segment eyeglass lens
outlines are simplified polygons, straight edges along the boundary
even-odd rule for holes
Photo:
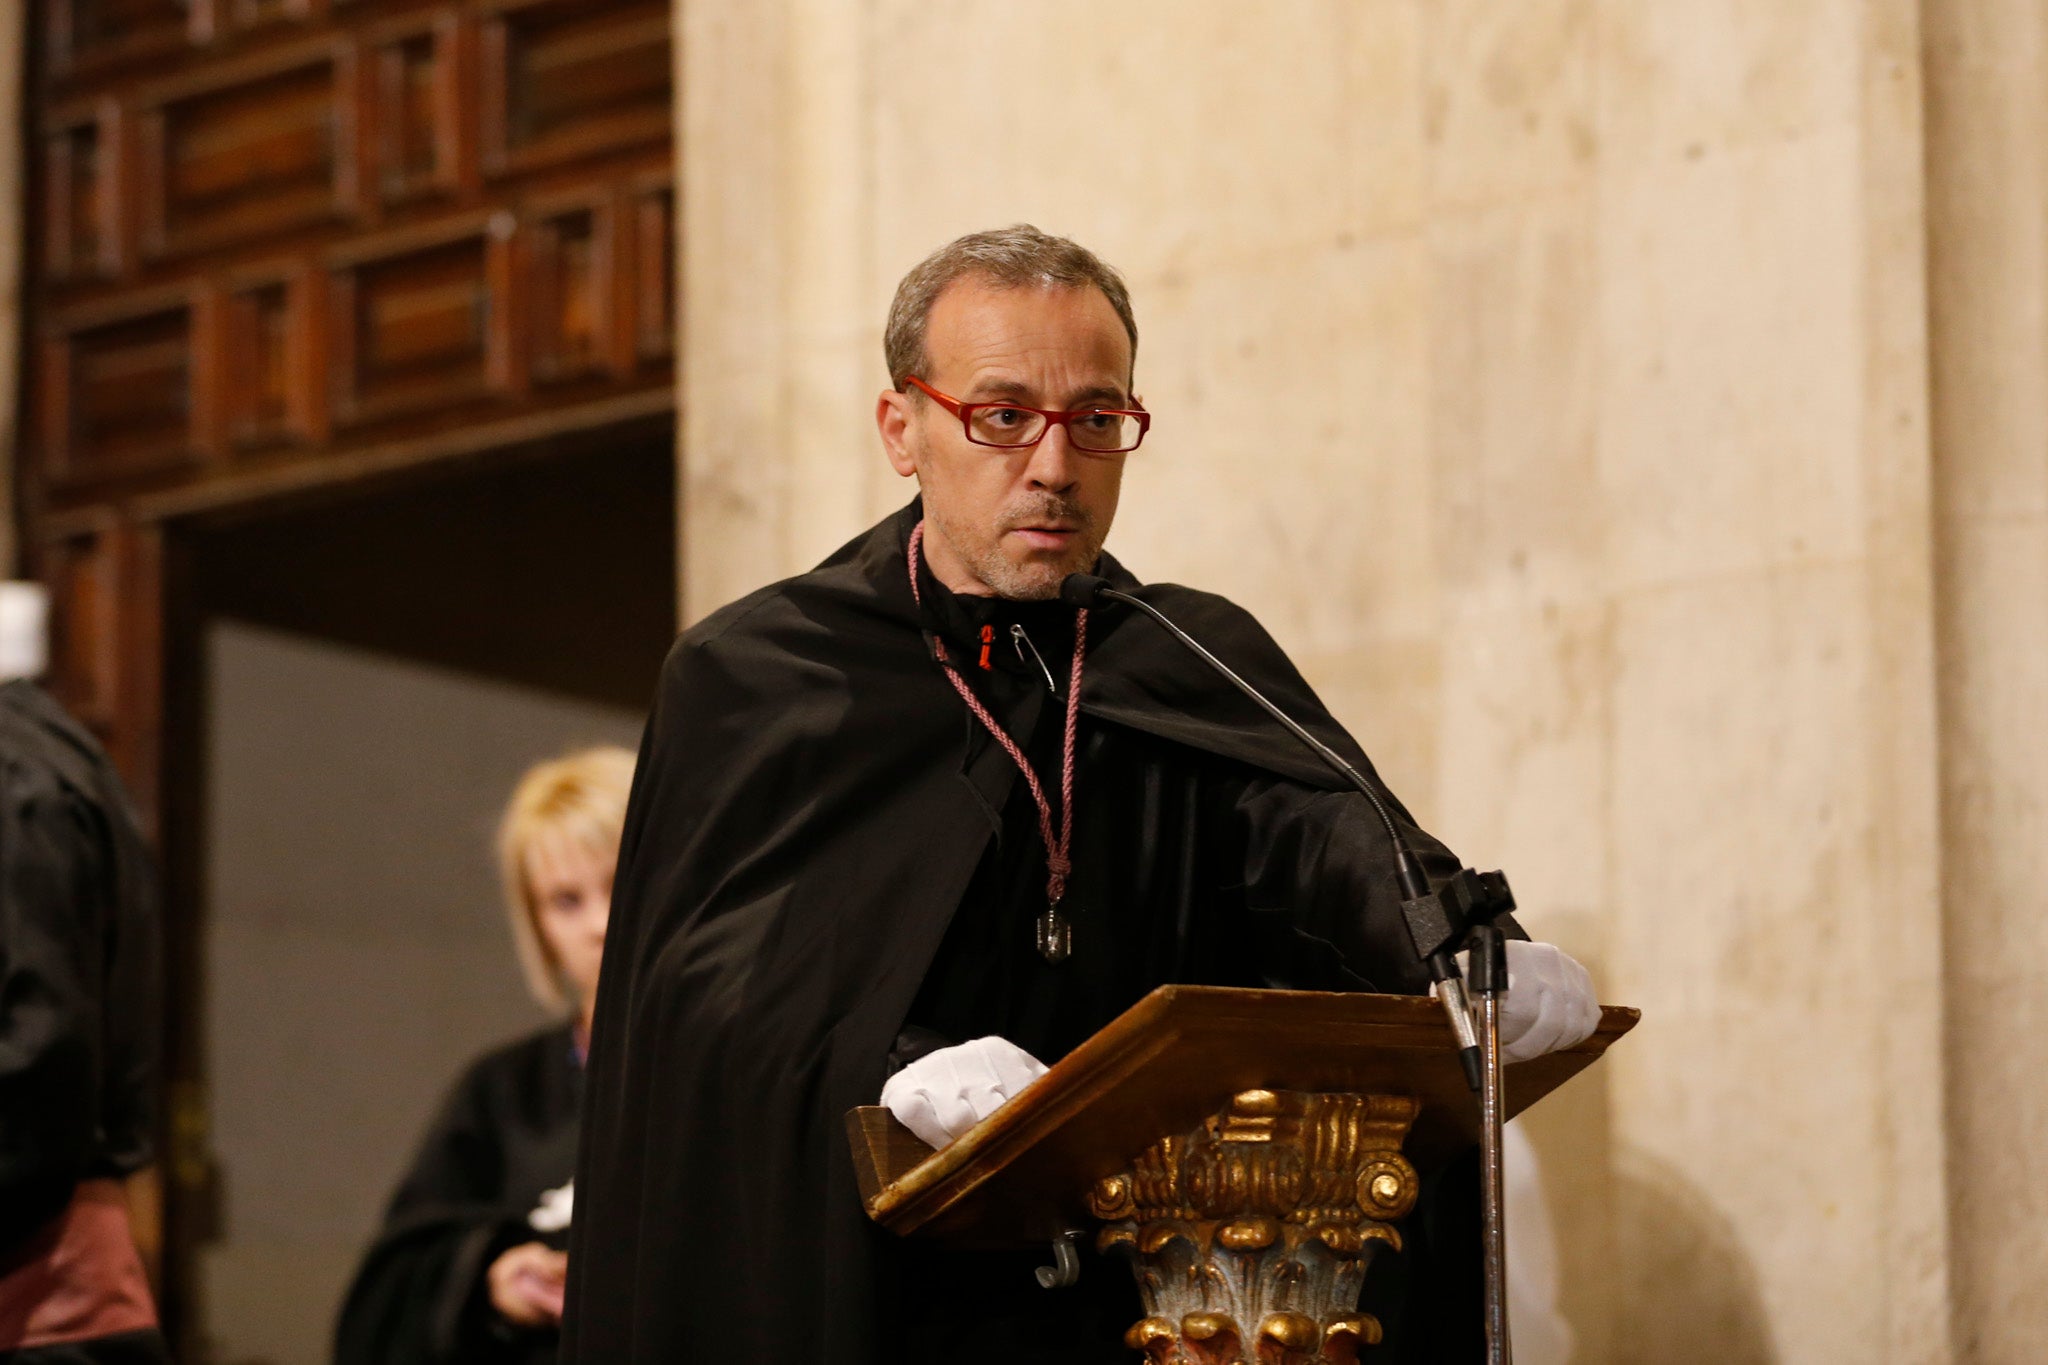
[[[984,444],[1000,446],[1020,446],[1034,443],[1044,434],[1047,420],[1042,414],[1017,408],[989,405],[970,408],[968,420],[969,432],[973,439]],[[1093,413],[1070,418],[1066,424],[1070,440],[1077,449],[1111,452],[1128,449],[1138,434],[1135,419],[1112,413]]]

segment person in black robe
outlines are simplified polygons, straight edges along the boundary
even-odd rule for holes
[[[1089,568],[1168,613],[1366,774],[1372,767],[1255,619],[1219,597],[1169,585],[1143,586],[1103,551],[1126,449],[1145,426],[1128,388],[1135,333],[1120,279],[1074,244],[1024,228],[962,239],[917,268],[899,290],[886,344],[897,385],[877,414],[894,467],[919,479],[921,497],[804,574],[744,597],[685,632],[668,659],[641,750],[593,1039],[562,1359],[570,1365],[710,1358],[781,1362],[1129,1360],[1119,1340],[1140,1309],[1124,1268],[1090,1264],[1075,1289],[1039,1290],[1030,1273],[1044,1252],[962,1254],[892,1237],[864,1217],[842,1124],[846,1109],[875,1102],[891,1069],[990,1036],[1050,1063],[1164,982],[1419,993],[1428,981],[1407,940],[1388,839],[1362,797],[1147,621],[1055,601],[1065,575]],[[1479,1339],[1476,1224],[1465,1241],[1466,1180],[1411,1219],[1399,1302],[1375,1305],[1405,1343],[1381,1358],[1462,1359]],[[1459,864],[1385,796],[1433,879]],[[1430,1235],[1440,1209],[1461,1237]]]
[[[12,617],[25,585],[4,584],[0,627],[0,735],[0,1360],[13,1365],[149,1365],[169,1359],[130,1224],[124,1183],[151,1161],[160,1053],[161,933],[153,868],[130,801],[99,743],[27,677],[40,667],[13,665],[22,623]]]
[[[543,1005],[570,1018],[489,1053],[466,1069],[432,1123],[347,1294],[336,1330],[335,1365],[539,1365],[556,1359],[585,1050],[633,756],[624,749],[602,747],[539,765],[523,778],[502,823],[499,851],[513,933],[530,988]]]

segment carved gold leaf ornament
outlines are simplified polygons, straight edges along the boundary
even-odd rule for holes
[[[1399,1150],[1420,1106],[1404,1096],[1254,1090],[1241,1093],[1197,1130],[1161,1140],[1137,1158],[1130,1170],[1103,1178],[1089,1192],[1090,1211],[1105,1222],[1097,1246],[1132,1257],[1147,1316],[1127,1332],[1125,1343],[1156,1365],[1300,1365],[1356,1361],[1359,1350],[1381,1341],[1380,1325],[1356,1309],[1373,1242],[1400,1249],[1400,1235],[1392,1222],[1412,1210],[1419,1192],[1419,1176]]]
[[[1117,1175],[1099,1180],[1089,1195],[1089,1209],[1094,1216],[1105,1221],[1114,1221],[1131,1216],[1135,1209],[1131,1176]]]
[[[1260,1342],[1270,1341],[1291,1352],[1304,1352],[1320,1346],[1323,1334],[1317,1321],[1296,1311],[1268,1315],[1259,1327]]]

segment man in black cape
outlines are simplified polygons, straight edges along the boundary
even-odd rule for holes
[[[1022,227],[960,238],[916,268],[899,288],[885,341],[893,383],[876,412],[892,465],[918,479],[921,497],[804,574],[736,601],[687,631],[669,657],[645,737],[624,837],[589,1066],[563,1357],[571,1365],[709,1359],[866,1365],[887,1360],[1118,1361],[1140,1305],[1122,1266],[1089,1264],[1078,1287],[1046,1292],[1030,1276],[1043,1254],[946,1253],[890,1236],[864,1218],[843,1129],[847,1109],[875,1102],[892,1070],[948,1057],[1055,1061],[1157,985],[1171,982],[1420,993],[1428,981],[1407,940],[1388,840],[1365,800],[1147,621],[1113,609],[1081,613],[1057,600],[1066,575],[1089,569],[1160,607],[1366,774],[1371,766],[1255,619],[1221,598],[1172,585],[1142,585],[1103,551],[1126,457],[1150,423],[1130,388],[1137,333],[1122,280],[1083,247]],[[1404,1233],[1409,1249],[1372,1304],[1390,1328],[1383,1359],[1472,1359],[1479,1340],[1477,1255],[1468,1176],[1430,1193]],[[1541,944],[1545,958],[1519,957],[1508,1028],[1525,1055],[1579,1040],[1596,1017],[1582,969]],[[942,1141],[986,1109],[987,1095],[933,1095],[924,1086],[922,1120],[946,1114]],[[1459,864],[1386,796],[1433,879]]]
[[[160,1046],[161,950],[154,871],[128,797],[99,743],[30,679],[41,667],[41,614],[18,611],[33,585],[0,583],[0,979],[0,1360],[10,1365],[154,1365],[169,1359],[130,1226],[124,1182],[150,1162]]]

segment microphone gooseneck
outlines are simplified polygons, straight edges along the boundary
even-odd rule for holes
[[[1435,906],[1428,880],[1380,794],[1355,767],[1298,723],[1169,618],[1144,600],[1117,589],[1099,575],[1074,573],[1062,580],[1059,595],[1064,604],[1082,609],[1107,599],[1135,608],[1163,627],[1171,636],[1244,694],[1367,798],[1386,831],[1395,856],[1396,872],[1412,937],[1416,935],[1416,908]],[[1458,1045],[1461,1066],[1473,1091],[1482,1089],[1482,1045],[1473,1020],[1464,981],[1449,950],[1448,930],[1427,950],[1418,943],[1418,953],[1431,976]]]
[[[1356,768],[1293,719],[1164,614],[1140,598],[1121,591],[1099,576],[1075,573],[1061,581],[1060,599],[1069,606],[1086,607],[1103,598],[1136,608],[1149,617],[1267,713],[1368,799],[1384,827],[1395,851],[1398,878],[1404,898],[1411,899],[1428,894],[1429,886],[1419,864],[1380,795]]]
[[[1128,605],[1148,616],[1257,705],[1367,797],[1384,826],[1393,848],[1404,901],[1402,911],[1415,952],[1428,968],[1457,1045],[1468,1086],[1480,1096],[1485,1340],[1488,1361],[1503,1365],[1511,1360],[1508,1312],[1502,1125],[1507,1115],[1499,1032],[1501,1001],[1508,988],[1506,948],[1496,917],[1514,908],[1504,875],[1463,869],[1434,893],[1381,796],[1359,771],[1285,713],[1156,608],[1094,575],[1074,574],[1061,581],[1060,597],[1079,609],[1105,599]],[[1473,982],[1480,992],[1483,1029],[1475,1023],[1471,1004],[1451,950],[1462,939],[1473,944]]]

